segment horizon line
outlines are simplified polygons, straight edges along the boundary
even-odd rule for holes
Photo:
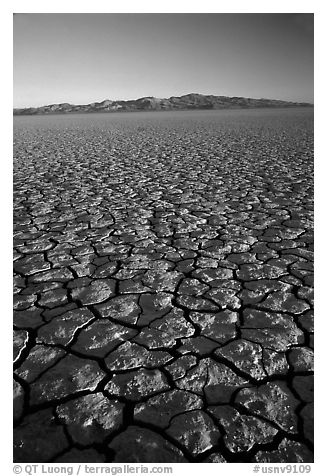
[[[92,104],[101,103],[108,100],[113,102],[126,101],[135,101],[141,99],[151,98],[158,99],[169,99],[173,97],[180,97],[192,95],[205,96],[209,96],[229,98],[239,98],[261,100],[280,101],[284,102],[297,103],[304,103],[314,105],[314,101],[301,100],[279,99],[268,97],[263,97],[237,96],[231,96],[212,94],[207,94],[191,92],[179,95],[172,95],[167,97],[157,96],[143,96],[135,98],[129,99],[109,99],[108,97],[100,101],[98,100],[92,101],[88,103],[73,103],[65,101],[61,102],[57,102],[39,105],[30,106],[13,106],[13,109],[26,109],[44,107],[53,105],[68,104],[74,106],[82,106]]]

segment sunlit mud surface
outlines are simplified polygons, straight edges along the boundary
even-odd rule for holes
[[[312,462],[313,452],[313,110],[270,110],[76,115],[15,118],[14,131],[14,460],[20,462]]]

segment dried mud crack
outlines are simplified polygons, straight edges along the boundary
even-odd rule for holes
[[[14,458],[15,462],[313,462],[313,120],[311,110],[281,110],[132,114],[15,118],[14,147]]]

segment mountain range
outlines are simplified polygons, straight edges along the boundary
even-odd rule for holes
[[[312,104],[299,102],[295,102],[267,99],[258,99],[239,97],[234,97],[207,95],[192,93],[177,97],[173,96],[168,98],[144,97],[134,100],[105,100],[101,102],[96,102],[84,105],[75,105],[67,103],[52,104],[39,107],[21,108],[14,109],[14,115],[31,115],[52,114],[75,113],[113,112],[122,111],[130,112],[132,111],[177,110],[204,109],[214,109],[265,108],[288,107],[305,107],[312,106]]]

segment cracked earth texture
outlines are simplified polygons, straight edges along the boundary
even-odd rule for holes
[[[14,127],[14,456],[15,462],[313,462],[313,119],[311,110],[283,110],[190,112],[34,117],[16,117]]]

